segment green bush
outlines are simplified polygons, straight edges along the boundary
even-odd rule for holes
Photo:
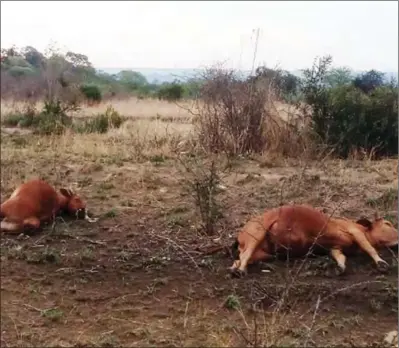
[[[119,128],[122,124],[124,122],[124,118],[115,110],[109,105],[105,113],[96,115],[96,116],[90,119],[85,121],[81,126],[76,128],[77,131],[81,133],[105,133],[111,128]]]
[[[22,112],[18,113],[10,114],[4,117],[3,122],[2,120],[3,125],[11,127],[15,127],[18,126],[23,128],[27,128],[32,126],[33,125],[35,121],[36,111],[34,107],[28,106]]]
[[[91,84],[85,84],[87,85],[82,85],[80,88],[80,90],[85,97],[88,101],[96,102],[100,102],[102,99],[102,94],[99,87],[95,85]]]
[[[31,67],[13,66],[8,71],[9,74],[14,77],[31,76],[35,75],[36,74],[34,70],[35,69],[29,68]]]
[[[25,115],[22,113],[12,113],[14,114],[9,114],[4,117],[2,121],[2,123],[4,126],[13,127],[20,125],[20,121],[21,122],[25,119]]]
[[[23,112],[6,116],[3,120],[3,124],[10,126],[18,126],[26,128],[32,127],[35,133],[43,135],[58,134],[62,134],[66,128],[71,127],[72,123],[72,118],[65,113],[71,108],[58,100],[53,100],[51,101],[45,101],[42,111],[38,114],[34,107],[28,106]]]
[[[56,134],[58,135],[64,133],[67,128],[71,127],[72,123],[72,118],[66,114],[70,110],[75,109],[75,105],[68,105],[57,99],[54,100],[49,100],[45,101],[42,112],[34,117],[32,126],[36,127],[35,128],[35,132],[39,134],[45,135]]]
[[[158,95],[158,99],[163,100],[172,101],[176,101],[181,99],[183,95],[184,89],[182,85],[177,83],[173,83],[169,84],[166,84],[160,87],[157,94]]]
[[[345,85],[332,88],[327,88],[324,83],[328,66],[331,62],[331,58],[327,57],[320,60],[317,66],[313,66],[312,70],[306,70],[303,91],[306,103],[311,106],[312,129],[322,143],[333,149],[336,155],[346,158],[352,150],[364,150],[368,152],[372,151],[379,156],[389,156],[398,154],[398,91],[394,86],[388,85],[376,88],[367,94],[359,88],[353,85]]]

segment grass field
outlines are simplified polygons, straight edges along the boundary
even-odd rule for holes
[[[397,329],[398,313],[398,257],[384,250],[380,253],[392,266],[387,274],[378,273],[371,259],[363,255],[349,258],[347,275],[335,276],[333,261],[326,257],[306,260],[277,261],[254,266],[245,279],[231,279],[226,269],[234,262],[224,250],[207,256],[207,251],[221,244],[230,245],[238,230],[251,214],[284,203],[308,203],[332,213],[350,218],[373,215],[375,209],[397,224],[397,160],[330,160],[310,161],[279,158],[268,154],[230,162],[220,156],[217,161],[224,189],[219,195],[221,215],[215,236],[206,236],[200,232],[198,213],[185,183],[191,180],[177,156],[190,153],[193,128],[190,114],[173,104],[156,101],[115,101],[112,106],[122,114],[131,117],[121,127],[104,134],[65,134],[61,136],[41,137],[32,134],[3,130],[1,138],[1,201],[5,200],[17,185],[30,178],[40,177],[59,187],[72,187],[84,197],[92,214],[100,218],[96,223],[59,219],[54,229],[49,226],[39,235],[31,237],[1,236],[1,347],[74,346],[203,346],[367,346],[380,344],[387,332]],[[82,116],[105,110],[106,104],[81,111]],[[7,106],[2,103],[2,114],[19,106],[15,103]],[[207,159],[199,159],[196,168],[207,168]]]

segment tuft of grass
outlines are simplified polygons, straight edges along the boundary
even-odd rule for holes
[[[84,261],[92,261],[96,259],[96,257],[92,249],[93,248],[86,247],[82,250],[81,255],[81,259]]]
[[[380,209],[387,210],[391,209],[397,206],[398,198],[398,193],[397,189],[391,188],[389,188],[378,197],[376,198],[372,198],[367,200],[367,205]]]
[[[230,310],[237,310],[239,307],[240,309],[240,303],[239,298],[235,295],[229,295],[226,299],[224,303],[224,307]]]
[[[59,322],[62,318],[64,315],[63,311],[57,308],[52,308],[44,310],[41,312],[41,316],[44,317],[49,320],[55,322]]]
[[[44,264],[48,263],[55,264],[59,264],[61,259],[61,255],[58,251],[47,246],[44,251],[37,253],[29,255],[27,258],[28,263]]]
[[[115,209],[112,209],[110,210],[104,214],[104,217],[109,218],[113,218],[117,216],[117,213]]]

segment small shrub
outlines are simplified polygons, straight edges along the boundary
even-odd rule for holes
[[[105,133],[111,128],[119,128],[122,124],[124,122],[124,118],[114,109],[110,105],[104,114],[99,114],[93,118],[89,120],[85,121],[82,127],[75,129],[79,132],[84,133]]]
[[[36,129],[36,133],[44,135],[48,135],[55,134],[59,135],[65,132],[66,128],[71,127],[72,123],[72,118],[66,114],[71,110],[76,110],[76,105],[72,104],[67,104],[58,99],[54,100],[49,100],[45,101],[43,109],[41,113],[35,117],[33,125]]]
[[[102,95],[100,90],[98,86],[90,84],[85,84],[87,85],[82,85],[80,88],[80,90],[87,100],[91,102],[101,102],[102,98]]]
[[[31,106],[27,106],[21,113],[10,114],[5,117],[4,118],[2,122],[5,126],[14,127],[18,126],[23,128],[27,128],[32,126],[33,125],[35,120],[36,112],[35,108]]]
[[[237,296],[235,295],[229,295],[226,299],[224,303],[224,307],[230,310],[236,310],[240,308],[240,302]]]
[[[222,216],[221,205],[216,196],[221,192],[220,187],[220,183],[221,179],[215,161],[213,160],[208,164],[204,162],[199,163],[194,159],[185,159],[181,161],[185,169],[185,177],[184,184],[187,191],[194,199],[194,205],[198,208],[200,215],[202,227],[206,234],[211,235],[215,233],[216,224]]]
[[[9,114],[4,117],[2,121],[3,125],[6,126],[11,127],[15,127],[17,126],[24,120],[25,116],[24,114],[20,113],[16,113],[14,114]]]

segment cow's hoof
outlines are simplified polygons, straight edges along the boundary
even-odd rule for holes
[[[386,273],[389,269],[389,264],[386,262],[381,260],[377,262],[377,267],[378,271],[382,273]]]
[[[341,276],[345,274],[346,273],[346,269],[344,269],[338,266],[336,266],[335,269],[335,275],[337,276]]]
[[[245,276],[247,272],[245,271],[239,270],[241,269],[235,268],[237,269],[230,269],[230,273],[233,278],[241,278]]]

